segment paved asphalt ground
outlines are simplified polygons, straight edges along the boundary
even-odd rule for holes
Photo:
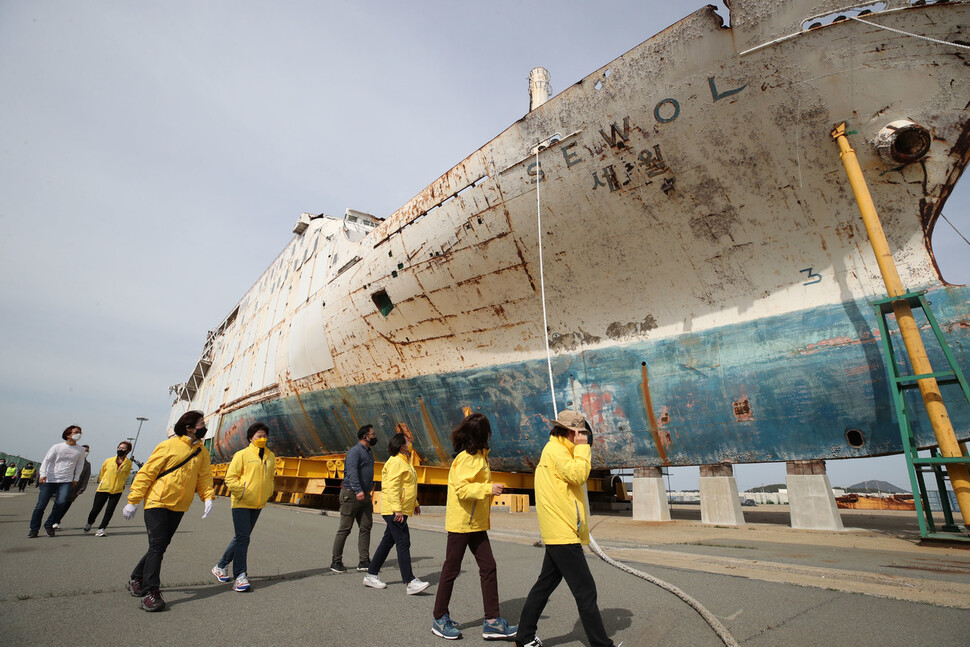
[[[445,547],[441,510],[413,519],[412,552],[415,575],[433,584],[423,595],[405,596],[393,552],[381,575],[390,586],[380,591],[363,587],[359,573],[333,574],[328,568],[337,518],[310,509],[273,505],[265,509],[254,532],[249,558],[252,593],[239,594],[209,573],[233,534],[228,500],[220,497],[209,520],[201,520],[202,504],[194,502],[167,552],[162,571],[163,594],[170,607],[162,613],[146,614],[124,588],[129,572],[148,546],[141,510],[132,521],[123,520],[119,509],[106,538],[81,532],[92,497],[83,495],[64,519],[66,528],[55,537],[26,538],[36,490],[23,494],[0,494],[0,645],[24,647],[35,645],[245,645],[400,646],[447,644],[430,633],[432,607]],[[607,552],[688,592],[720,618],[742,646],[863,646],[970,645],[970,598],[970,551],[926,553],[916,546],[907,554],[860,546],[825,548],[822,535],[783,528],[776,542],[760,525],[750,524],[742,530],[701,528],[687,520],[657,525],[607,515],[592,518]],[[662,645],[716,646],[722,644],[697,613],[668,592],[588,556],[607,629],[615,641],[627,647]],[[502,614],[514,624],[540,567],[543,550],[530,544],[536,535],[534,516],[494,513],[492,543],[498,563]],[[569,591],[563,583],[548,604],[538,629],[545,645],[563,647],[587,644]],[[480,644],[483,613],[476,569],[471,555],[466,555],[451,604],[452,615],[464,628],[463,644]],[[905,598],[907,588],[955,587],[953,607],[846,592],[855,586],[839,557],[851,553],[860,587],[895,582]],[[658,552],[654,539],[673,531],[700,539],[671,541]],[[356,564],[356,531],[348,542],[344,563]],[[812,569],[815,579],[807,587],[786,580],[805,581],[801,569]],[[841,574],[832,590],[824,587],[825,573]],[[372,551],[383,532],[383,523],[374,523]],[[904,569],[898,579],[884,572]]]

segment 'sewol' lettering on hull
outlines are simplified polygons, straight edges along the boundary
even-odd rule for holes
[[[634,161],[623,159],[590,172],[594,191],[602,187],[607,188],[611,193],[626,188],[651,185],[655,177],[669,173],[671,170],[665,161],[659,143],[641,150]],[[618,152],[630,149],[631,125],[635,129],[630,116],[625,116],[622,121],[622,127],[614,122],[597,130],[607,146]],[[652,110],[656,123],[665,124],[675,121],[681,114],[681,104],[676,98],[668,97],[657,102]],[[587,161],[578,149],[578,141],[559,147],[566,169],[570,170]],[[708,84],[713,102],[738,94],[746,88],[747,84],[724,91],[719,91],[714,77],[708,77]],[[532,161],[526,168],[528,182],[534,184],[546,180],[541,161]],[[674,178],[669,176],[662,184],[661,189],[668,194],[673,190]]]

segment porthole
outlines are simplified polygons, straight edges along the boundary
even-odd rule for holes
[[[865,444],[865,438],[864,434],[861,430],[854,428],[850,428],[845,431],[845,436],[848,443],[851,447],[857,449],[862,448]]]

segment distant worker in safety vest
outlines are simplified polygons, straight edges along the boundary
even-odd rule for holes
[[[8,492],[17,474],[17,463],[11,462],[7,464],[6,468],[0,476],[0,490]]]
[[[36,472],[36,470],[33,463],[28,463],[21,471],[18,486],[20,492],[24,492],[27,486],[32,483]]]
[[[247,434],[248,446],[234,454],[225,474],[224,481],[231,495],[231,511],[235,534],[217,565],[212,568],[212,572],[221,583],[233,581],[233,591],[246,593],[252,589],[248,579],[247,558],[251,535],[261,511],[274,493],[275,465],[275,454],[267,448],[269,428],[260,421],[249,427]],[[233,576],[229,575],[228,566],[231,562],[233,566]]]
[[[105,536],[105,531],[112,517],[117,504],[121,497],[132,468],[132,461],[126,456],[132,451],[132,444],[127,441],[122,441],[117,445],[116,455],[106,459],[101,466],[98,477],[98,485],[84,531],[89,532],[101,511],[105,507],[105,514],[94,536],[101,537]]]
[[[333,543],[331,571],[338,573],[346,573],[342,560],[345,543],[353,527],[354,521],[359,525],[358,550],[359,562],[356,570],[362,572],[367,571],[370,565],[370,555],[369,548],[373,508],[371,495],[373,490],[374,468],[374,457],[371,449],[378,441],[372,425],[363,425],[358,432],[358,442],[345,455],[344,477],[338,499],[340,512],[340,520],[338,530]]]
[[[614,643],[607,635],[597,603],[596,587],[582,548],[589,543],[589,536],[584,487],[591,469],[591,452],[586,421],[582,414],[568,410],[561,412],[554,423],[534,476],[537,515],[545,553],[541,571],[526,600],[519,623],[516,644],[528,647],[541,647],[542,643],[536,636],[537,623],[551,595],[564,578],[576,602],[583,627],[591,647],[613,647]]]
[[[182,415],[174,427],[174,436],[159,444],[138,472],[132,484],[123,514],[126,519],[132,519],[140,502],[145,500],[144,515],[149,543],[149,549],[134,568],[126,587],[133,596],[142,598],[140,609],[151,612],[161,611],[166,606],[160,592],[160,571],[163,556],[177,529],[185,512],[190,508],[194,493],[204,502],[203,520],[210,514],[215,498],[212,479],[210,454],[202,442],[207,432],[202,411],[192,410]]]

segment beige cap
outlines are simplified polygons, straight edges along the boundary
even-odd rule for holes
[[[556,420],[552,423],[554,427],[559,427],[574,431],[586,432],[586,421],[583,415],[578,412],[570,410],[565,410],[560,412]]]

